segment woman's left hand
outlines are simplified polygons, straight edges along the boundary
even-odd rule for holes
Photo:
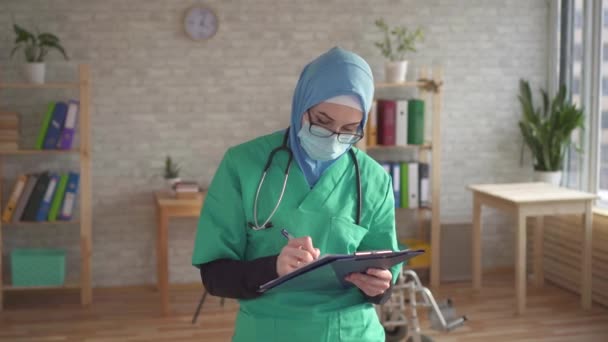
[[[390,286],[392,278],[392,273],[388,270],[371,268],[367,270],[366,274],[358,273],[352,273],[345,277],[346,280],[352,283],[365,293],[367,295],[371,297],[377,296],[383,294]]]

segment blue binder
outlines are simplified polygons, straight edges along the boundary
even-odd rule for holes
[[[295,292],[300,291],[326,291],[346,289],[355,285],[343,279],[350,273],[364,272],[370,268],[388,269],[393,266],[406,261],[425,252],[422,250],[408,250],[399,251],[374,251],[360,252],[353,254],[347,254],[327,255],[290,273],[261,285],[258,291],[263,293],[272,290],[291,291]]]
[[[61,132],[67,115],[68,107],[65,102],[56,102],[53,114],[47,130],[43,145],[43,149],[57,149],[57,145],[61,136]]]
[[[50,208],[53,197],[58,184],[59,179],[59,175],[55,174],[50,174],[50,179],[43,198],[36,215],[36,221],[47,221]]]
[[[73,210],[76,200],[76,196],[78,192],[79,180],[79,173],[73,172],[69,172],[68,179],[65,192],[60,211],[58,217],[59,220],[70,220],[73,215]]]

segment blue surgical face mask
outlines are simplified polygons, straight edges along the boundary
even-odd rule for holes
[[[329,137],[322,137],[316,136],[310,133],[310,122],[304,122],[302,127],[298,133],[298,137],[300,140],[301,145],[310,158],[319,161],[329,161],[337,158],[347,151],[351,144],[346,143],[342,143],[337,140],[337,135],[333,135]]]

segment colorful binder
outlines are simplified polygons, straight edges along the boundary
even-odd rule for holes
[[[57,147],[60,149],[67,150],[71,149],[74,136],[77,119],[79,111],[79,101],[73,100],[68,101],[68,108],[67,113],[63,127],[61,131],[59,142]]]
[[[377,125],[378,120],[377,119],[377,101],[373,101],[368,120],[367,125],[367,147],[372,147],[378,144],[377,138],[378,134]]]
[[[409,188],[408,190],[409,182],[408,177],[409,167],[409,163],[403,162],[399,164],[401,168],[400,181],[401,186],[400,193],[400,202],[401,200],[400,207],[403,208],[409,208]]]
[[[50,177],[47,188],[43,197],[43,199],[40,205],[36,215],[36,221],[47,221],[52,199],[55,192],[56,187],[60,177],[56,174],[50,174],[49,178]]]
[[[43,172],[39,177],[29,198],[23,213],[22,218],[23,221],[35,221],[37,216],[38,210],[43,200],[48,184],[50,180],[50,176],[48,172]]]
[[[37,182],[39,175],[37,174],[28,174],[27,181],[23,191],[20,197],[12,218],[12,222],[15,223],[20,222],[22,218],[24,210],[28,202],[32,192]]]
[[[52,117],[47,129],[45,139],[44,137],[43,149],[57,149],[57,144],[58,144],[67,113],[67,104],[63,102],[56,102]]]
[[[64,173],[60,175],[60,179],[58,183],[57,188],[53,197],[50,210],[49,211],[48,220],[52,222],[57,220],[60,208],[62,204],[66,189],[68,180],[68,173]]]
[[[408,131],[408,100],[398,100],[396,103],[396,120],[395,127],[396,145],[401,146],[406,146],[408,143],[407,139]]]
[[[424,144],[424,101],[417,99],[413,99],[408,102],[408,144],[419,145]]]
[[[409,162],[408,178],[409,206],[407,207],[413,209],[418,208],[419,204],[418,189],[418,162]]]
[[[52,119],[55,108],[55,104],[56,103],[52,102],[48,105],[46,113],[44,116],[42,124],[39,133],[36,143],[36,149],[43,149],[43,147],[48,128],[50,123]]]
[[[420,207],[430,207],[430,193],[429,170],[429,163],[420,163],[419,171],[420,185],[419,193],[420,203]]]
[[[15,183],[7,204],[2,214],[2,222],[10,222],[13,214],[17,205],[19,199],[22,194],[24,188],[27,181],[27,175],[22,174],[18,177]]]
[[[396,110],[396,102],[392,100],[378,100],[378,144],[388,146],[394,146],[396,141],[395,132]]]
[[[68,220],[72,219],[73,214],[73,210],[75,203],[78,190],[79,182],[79,174],[74,172],[69,172],[68,179],[64,197],[60,212],[58,218],[61,220]]]

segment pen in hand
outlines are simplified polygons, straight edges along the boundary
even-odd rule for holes
[[[295,238],[295,237],[292,236],[287,230],[283,228],[282,230],[281,228],[281,234],[286,238],[289,240],[291,240]]]
[[[305,246],[309,243],[304,242],[305,245],[300,245],[299,248],[308,251],[313,257],[313,259],[317,259],[319,257],[320,253],[319,249],[312,246],[312,242],[310,238],[305,238],[310,242],[310,246]],[[285,229],[284,228],[279,232],[289,241],[297,239],[292,235]]]

